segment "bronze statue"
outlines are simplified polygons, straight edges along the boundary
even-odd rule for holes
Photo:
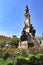
[[[25,12],[28,13],[29,13],[29,10],[27,4],[26,7]]]

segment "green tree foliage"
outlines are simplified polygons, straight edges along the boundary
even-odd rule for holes
[[[10,44],[16,47],[18,46],[19,41],[18,37],[17,39],[12,39],[10,42]]]
[[[0,35],[0,44],[4,43],[2,42],[10,41],[11,39],[11,37],[7,37],[7,36]]]
[[[7,41],[10,42],[10,41],[16,39],[20,39],[15,35],[11,36],[13,37],[9,37],[1,35],[0,36],[0,44],[2,44],[2,43]]]

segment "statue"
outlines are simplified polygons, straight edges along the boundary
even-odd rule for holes
[[[36,31],[33,27],[31,23],[30,28],[30,30],[29,30],[33,37],[34,36],[35,36]]]
[[[23,28],[22,34],[20,38],[21,41],[23,41],[27,40],[27,36],[25,30],[24,29],[26,28]]]
[[[29,10],[27,4],[26,6],[25,13],[29,13]]]

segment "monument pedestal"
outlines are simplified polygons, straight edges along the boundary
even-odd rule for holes
[[[23,42],[19,42],[19,47],[17,48],[26,48],[27,50],[28,46],[28,41],[21,41]]]
[[[28,49],[30,47],[36,47],[36,48],[40,47],[40,43],[39,43],[35,40],[30,40],[26,41],[23,41],[19,42],[19,44],[18,48],[23,48]]]

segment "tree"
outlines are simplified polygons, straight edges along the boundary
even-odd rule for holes
[[[16,47],[18,46],[19,41],[18,37],[17,39],[12,39],[10,43],[12,45]]]

